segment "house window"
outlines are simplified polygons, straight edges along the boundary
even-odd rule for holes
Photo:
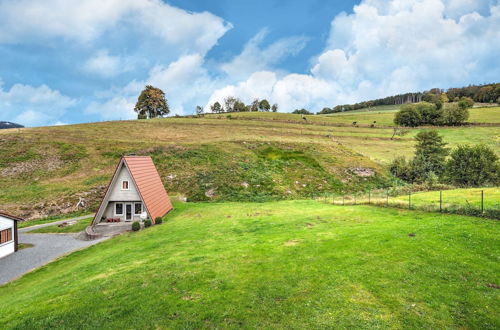
[[[134,210],[134,214],[139,215],[142,213],[142,203],[135,203]]]
[[[122,184],[121,189],[124,190],[129,190],[129,181],[125,180],[121,182],[123,183]]]
[[[0,231],[0,244],[8,243],[8,242],[12,241],[12,228],[10,228]]]
[[[115,215],[123,215],[123,203],[116,203],[115,206]]]

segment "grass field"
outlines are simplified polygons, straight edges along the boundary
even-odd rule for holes
[[[317,200],[338,205],[371,204],[385,206],[404,208],[410,208],[419,210],[436,212],[441,211],[449,213],[468,214],[480,215],[494,219],[500,219],[500,188],[496,187],[491,187],[487,188],[467,188],[447,190],[442,190],[440,195],[440,191],[414,192],[401,194],[396,191],[382,190],[352,194],[343,194],[317,197]],[[481,203],[481,193],[483,194],[482,206]]]
[[[126,234],[62,258],[0,288],[0,328],[214,328],[367,328],[435,328],[492,329],[500,327],[499,255],[500,249],[498,222],[476,218],[364,206],[342,207],[311,201],[283,201],[263,203],[198,203],[178,204],[165,223],[139,232]]]
[[[79,220],[74,222],[75,223],[67,226],[61,227],[57,226],[59,225],[54,225],[40,228],[30,231],[30,233],[77,233],[82,231],[88,226],[89,226],[93,218],[89,216],[89,218]]]
[[[88,211],[94,211],[119,158],[122,154],[152,155],[168,191],[195,200],[241,200],[254,201],[286,198],[295,199],[307,196],[314,192],[337,192],[343,189],[351,190],[385,186],[391,183],[384,166],[398,155],[412,156],[414,137],[422,128],[412,129],[407,135],[390,140],[394,129],[383,125],[385,116],[393,117],[393,109],[380,109],[376,113],[359,111],[355,113],[323,116],[307,116],[307,123],[299,115],[276,113],[243,113],[227,115],[210,115],[203,118],[171,118],[141,121],[124,121],[0,131],[0,204],[4,210],[31,219],[72,212],[80,197],[87,199]],[[465,143],[486,143],[500,155],[500,136],[498,127],[476,126],[472,127],[436,127],[450,147]],[[500,113],[500,107],[471,109],[473,114],[477,112],[482,119],[478,120],[494,124]],[[372,170],[375,175],[366,179],[355,174],[359,168]],[[345,116],[354,116],[361,126],[353,127],[351,118]],[[368,124],[375,118],[378,124],[372,129]]]

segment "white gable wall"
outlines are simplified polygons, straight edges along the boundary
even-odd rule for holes
[[[0,258],[15,252],[15,248],[14,235],[15,237],[14,228],[14,220],[0,216],[0,230],[4,230],[10,228],[12,229],[12,241],[8,242],[9,243],[0,244]]]
[[[109,201],[140,201],[141,199],[139,194],[134,183],[130,174],[125,165],[122,166],[117,175],[117,179],[114,184],[110,189],[111,189],[109,197]],[[129,190],[122,190],[122,183],[123,179],[129,181]]]

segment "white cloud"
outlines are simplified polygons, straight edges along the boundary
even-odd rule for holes
[[[269,83],[259,84],[254,82],[261,73],[251,74],[247,79],[221,87],[213,93],[209,101],[222,100],[225,96],[232,95],[245,99],[249,96],[270,98],[272,102],[279,102],[281,111],[290,111],[296,108],[304,107],[317,111],[326,106],[354,102],[406,92],[423,90],[435,87],[443,88],[466,85],[472,82],[487,82],[496,81],[500,75],[500,66],[494,65],[500,55],[500,5],[491,5],[486,15],[476,12],[484,7],[465,0],[412,0],[404,1],[366,0],[355,6],[352,14],[341,13],[332,21],[330,33],[326,48],[313,62],[310,74],[289,74],[267,79]],[[245,63],[238,63],[241,68]]]
[[[0,43],[24,43],[43,42],[55,38],[60,38],[85,43],[91,43],[113,28],[115,32],[118,27],[122,30],[135,35],[142,39],[155,36],[167,44],[174,46],[182,52],[197,52],[204,53],[214,46],[218,40],[232,26],[220,18],[208,12],[194,13],[177,8],[158,0],[89,0],[69,1],[53,0],[39,1],[29,0],[7,1],[0,1]]]
[[[134,80],[122,88],[114,91],[121,97],[111,97],[100,103],[94,102],[87,107],[86,114],[98,114],[104,119],[129,119],[136,118],[137,114],[133,110],[139,94],[146,85],[152,85],[163,90],[169,103],[171,114],[189,114],[194,112],[194,106],[197,104],[203,104],[215,87],[216,81],[210,77],[207,70],[203,67],[204,61],[201,55],[197,54],[193,54],[183,56],[166,66],[157,65],[151,69],[148,76],[145,80],[141,81]]]
[[[307,38],[298,36],[280,39],[266,47],[260,47],[268,33],[268,29],[263,29],[247,42],[242,52],[230,61],[221,65],[221,69],[229,76],[233,79],[238,79],[245,78],[254,72],[259,71],[272,69],[272,67],[286,57],[291,55],[295,55],[305,47]]]
[[[83,66],[83,70],[88,73],[95,74],[105,78],[112,77],[124,72],[126,72],[132,69],[132,64],[122,59],[121,57],[109,55],[108,50],[100,50],[93,56],[86,61]]]
[[[9,90],[4,90],[0,83],[0,107],[2,110],[1,114],[4,120],[8,120],[22,124],[26,126],[44,125],[54,121],[54,119],[59,118],[65,114],[66,110],[76,104],[76,100],[62,94],[58,90],[53,90],[46,85],[42,85],[38,87],[34,87],[29,85],[17,84],[13,85]]]

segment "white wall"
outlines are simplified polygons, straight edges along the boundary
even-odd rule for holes
[[[109,197],[109,201],[140,201],[141,199],[137,191],[134,183],[131,177],[129,172],[123,164],[122,167],[119,171],[116,182],[114,183],[113,187],[110,187],[111,191]],[[122,190],[122,183],[123,179],[129,181],[129,190]]]
[[[116,202],[109,202],[103,214],[104,218],[119,218],[122,220],[120,221],[125,221],[125,203],[128,203],[128,201],[124,203],[123,210],[124,214],[121,216],[116,216],[115,213],[115,206]],[[130,202],[132,205],[133,221],[140,221],[140,214],[136,215],[134,213],[135,207],[135,203],[143,203],[139,200],[131,202]],[[145,211],[144,206],[143,204],[142,209],[144,211]]]
[[[0,216],[0,230],[9,229],[7,228],[12,228],[12,241],[8,243],[1,244],[0,247],[0,258],[1,258],[7,255],[15,252],[15,244],[14,239],[15,235],[14,230],[14,220],[13,220]]]

